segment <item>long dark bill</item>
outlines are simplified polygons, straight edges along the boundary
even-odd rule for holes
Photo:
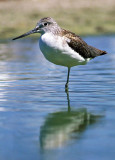
[[[16,40],[17,39],[22,38],[31,34],[36,33],[37,33],[37,32],[36,28],[32,30],[17,37],[12,39],[12,40]]]

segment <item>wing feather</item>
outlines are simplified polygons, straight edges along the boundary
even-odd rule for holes
[[[94,47],[90,46],[83,40],[77,35],[69,31],[63,29],[62,34],[62,36],[64,36],[68,39],[70,40],[68,41],[67,42],[69,46],[70,47],[75,51],[80,54],[83,58],[87,59],[88,58],[96,58],[94,57],[99,56],[105,54],[106,54],[106,52],[98,49]]]

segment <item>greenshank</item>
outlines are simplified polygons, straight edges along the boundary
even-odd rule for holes
[[[90,60],[98,56],[100,56],[106,54],[107,52],[96,48],[89,45],[77,35],[72,32],[61,28],[53,18],[49,17],[44,17],[46,18],[43,18],[39,21],[34,29],[17,37],[12,40],[15,40],[21,38],[34,33],[40,33],[41,35],[39,39],[39,46],[41,51],[47,60],[57,65],[65,66],[68,67],[67,81],[66,82],[65,87],[66,91],[68,88],[70,69],[71,67],[79,65],[83,65],[87,63]]]

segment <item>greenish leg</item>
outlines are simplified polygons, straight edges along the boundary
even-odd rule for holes
[[[68,66],[68,71],[67,80],[65,86],[65,91],[68,91],[68,87],[69,79],[70,72],[70,68]]]

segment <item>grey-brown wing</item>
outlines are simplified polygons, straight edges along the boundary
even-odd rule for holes
[[[106,52],[93,47],[88,45],[85,41],[81,39],[82,38],[73,33],[65,30],[65,36],[70,40],[68,41],[67,42],[69,46],[70,47],[80,55],[84,58],[86,59],[89,58],[93,58],[97,56],[99,56],[105,54],[106,54]]]
[[[91,57],[88,46],[85,42],[78,37],[73,37],[75,38],[68,38],[71,40],[67,42],[69,46],[70,47],[80,55],[84,58],[91,58]]]

